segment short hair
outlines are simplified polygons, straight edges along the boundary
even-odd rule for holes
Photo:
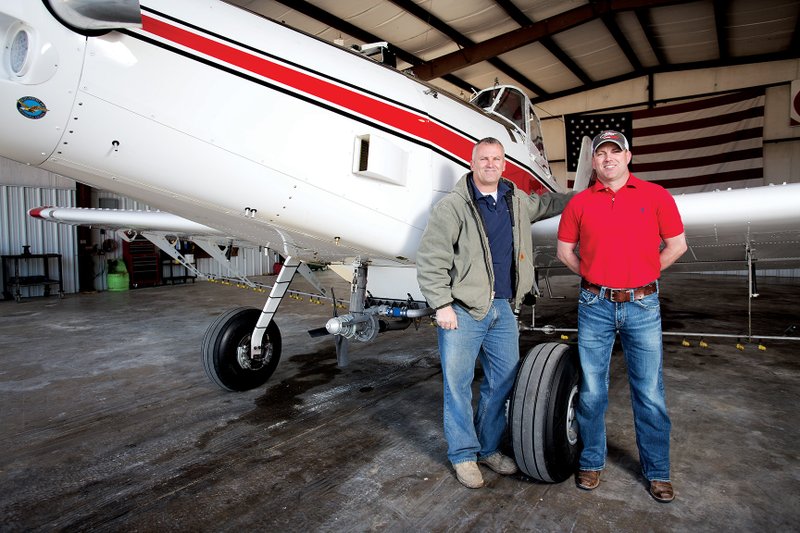
[[[502,150],[504,156],[504,148],[501,142],[497,139],[493,137],[487,137],[480,140],[474,145],[472,153],[472,160],[474,161],[478,147],[481,145],[499,145]]]

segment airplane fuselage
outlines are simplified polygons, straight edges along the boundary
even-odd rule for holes
[[[558,189],[548,170],[532,156],[531,143],[517,130],[473,106],[352,51],[325,42],[221,2],[206,0],[150,0],[142,4],[142,25],[87,38],[60,24],[40,2],[0,2],[6,43],[22,28],[28,32],[31,51],[21,75],[5,62],[0,87],[0,155],[37,166],[140,201],[216,229],[233,238],[249,241],[307,261],[341,261],[356,257],[411,265],[431,206],[468,169],[472,147],[478,139],[492,135],[504,143],[509,161],[507,175],[525,190],[539,192]]]

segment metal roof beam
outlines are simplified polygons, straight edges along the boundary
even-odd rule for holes
[[[635,10],[635,14],[646,38],[660,66],[661,65],[667,65],[668,61],[663,51],[663,47],[659,37],[654,34],[651,29],[653,25],[652,22],[649,9],[640,9]]]
[[[432,27],[449,38],[461,47],[471,47],[475,45],[473,41],[431,13],[410,0],[389,0],[394,4]],[[500,59],[495,58],[491,58],[487,61],[500,71],[512,79],[537,95],[544,96],[549,95],[546,91],[524,75]],[[411,64],[418,65],[420,61]]]
[[[796,23],[795,30],[794,30],[789,50],[800,50],[800,17],[798,17]]]
[[[729,59],[728,33],[727,22],[727,0],[714,0],[713,4],[716,32],[718,44],[719,56],[722,61]]]
[[[593,80],[574,62],[572,58],[568,55],[557,45],[553,39],[549,37],[545,37],[539,41],[545,48],[575,76],[583,83],[591,83]],[[535,23],[509,0],[495,0],[495,2],[518,24],[522,27],[526,27]]]
[[[619,47],[623,52],[631,65],[634,71],[640,71],[643,67],[630,44],[616,22],[615,13],[611,13],[602,16],[601,19]]]
[[[300,13],[367,43],[383,41],[380,37],[364,30],[304,0],[274,0]],[[417,65],[423,63],[422,59],[390,43],[392,51],[401,60],[412,65]],[[478,89],[471,84],[454,75],[448,73],[440,77],[461,89],[471,92]]]
[[[641,77],[670,72],[689,72],[693,70],[700,70],[750,64],[755,64],[792,59],[797,59],[800,54],[792,49],[784,52],[758,55],[754,56],[730,57],[726,61],[712,60],[663,66],[644,69],[638,72],[632,72],[596,82],[589,85],[579,85],[569,89],[553,93],[547,98],[536,97],[531,99],[532,104],[537,104],[571,95],[580,93]]]
[[[487,40],[483,42],[445,55],[412,68],[414,72],[421,79],[430,80],[489,59],[580,25],[607,14],[643,8],[688,3],[696,0],[597,0],[530,25]]]

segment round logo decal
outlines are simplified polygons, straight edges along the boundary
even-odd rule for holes
[[[34,119],[39,119],[45,116],[48,110],[42,101],[32,96],[25,96],[17,100],[17,108],[20,113],[27,118]]]

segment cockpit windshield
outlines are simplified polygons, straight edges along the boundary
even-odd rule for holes
[[[504,86],[482,91],[472,100],[472,103],[490,113],[498,115],[516,126],[523,133],[527,135],[526,130],[525,104],[526,100],[525,96],[516,88]]]

